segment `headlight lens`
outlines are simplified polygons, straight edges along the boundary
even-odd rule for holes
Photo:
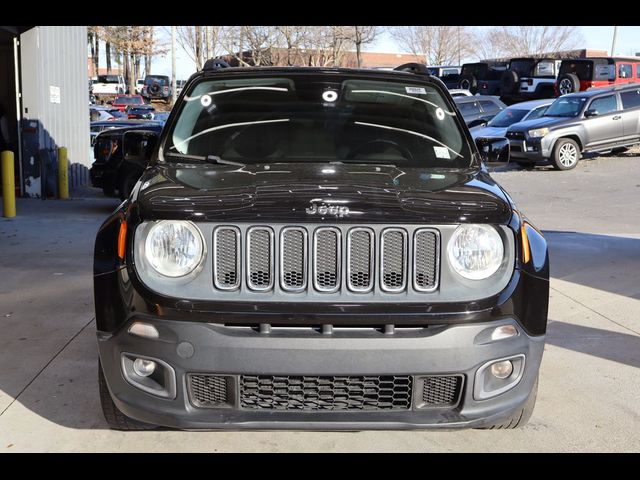
[[[202,236],[197,227],[190,222],[180,221],[160,221],[150,228],[145,243],[145,256],[150,265],[160,274],[169,277],[180,277],[188,274],[195,270],[201,263],[204,251]]]
[[[528,133],[529,137],[534,138],[538,138],[543,137],[549,133],[549,128],[541,128],[537,129],[529,130]]]
[[[453,234],[448,244],[448,255],[449,261],[455,271],[463,277],[472,280],[479,280],[487,278],[494,274],[501,265],[504,254],[504,248],[503,241],[496,229],[489,225],[469,224],[459,226]]]

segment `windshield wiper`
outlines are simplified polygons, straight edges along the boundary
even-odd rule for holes
[[[223,159],[221,157],[213,155],[208,155],[205,160],[209,163],[218,164],[224,164],[238,166],[242,167],[246,167],[246,164],[229,160]]]

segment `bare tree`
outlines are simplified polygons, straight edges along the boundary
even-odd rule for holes
[[[548,53],[574,49],[581,43],[582,39],[580,27],[576,26],[503,26],[494,31],[493,35],[497,37],[497,41],[503,56],[513,57],[526,55],[539,56]]]
[[[98,26],[87,26],[87,38],[90,49],[91,54],[92,62],[94,69],[95,75],[97,76],[99,72],[99,59],[100,43],[100,39],[102,35],[102,27]]]
[[[284,58],[281,63],[278,58],[273,60],[278,64],[283,63],[290,66],[300,63],[303,61],[301,53],[302,48],[310,34],[310,26],[277,26],[275,27],[278,37],[278,44],[284,51]]]
[[[362,47],[375,41],[380,32],[379,26],[352,26],[347,28],[347,37],[353,44],[355,46],[357,63],[358,68],[362,67]]]
[[[461,63],[463,59],[468,58],[473,52],[475,48],[474,36],[469,27],[463,26],[402,26],[400,27],[391,27],[389,31],[400,47],[416,56],[424,56],[426,63],[430,65],[443,65]]]
[[[204,64],[209,57],[214,55],[219,43],[220,33],[220,27],[216,26],[176,26],[177,42],[186,53],[189,58],[194,61],[196,70],[201,70]]]
[[[241,66],[251,66],[272,65],[278,45],[279,35],[277,28],[273,26],[229,26],[222,28],[220,36],[220,44],[223,50]]]

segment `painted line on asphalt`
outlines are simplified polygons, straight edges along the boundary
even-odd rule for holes
[[[70,344],[74,340],[95,320],[95,317],[92,317],[89,322],[82,327],[72,338],[68,340],[65,344],[40,370],[28,383],[26,386],[21,389],[21,390],[9,404],[5,409],[0,412],[0,417],[18,400],[20,396],[41,374]]]

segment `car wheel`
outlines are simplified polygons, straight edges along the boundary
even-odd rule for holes
[[[533,412],[536,403],[538,384],[538,379],[536,379],[535,383],[523,407],[515,412],[512,416],[501,422],[496,424],[483,427],[480,429],[513,429],[522,427],[527,424]]]
[[[579,146],[574,140],[567,138],[559,139],[554,147],[551,160],[554,168],[560,170],[569,170],[575,168],[581,156]]]
[[[121,200],[124,200],[130,196],[132,191],[134,187],[142,173],[133,171],[126,174],[120,182],[119,193]]]
[[[564,95],[580,91],[580,81],[576,74],[571,73],[561,75],[558,79],[558,91],[560,95]]]
[[[120,411],[113,401],[106,382],[100,361],[98,367],[99,392],[101,405],[104,417],[110,428],[115,430],[130,431],[135,431],[152,430],[157,428],[157,426],[132,419]]]
[[[478,87],[478,82],[477,78],[473,75],[463,75],[460,79],[458,86],[458,88],[468,90],[473,94],[477,93]]]

